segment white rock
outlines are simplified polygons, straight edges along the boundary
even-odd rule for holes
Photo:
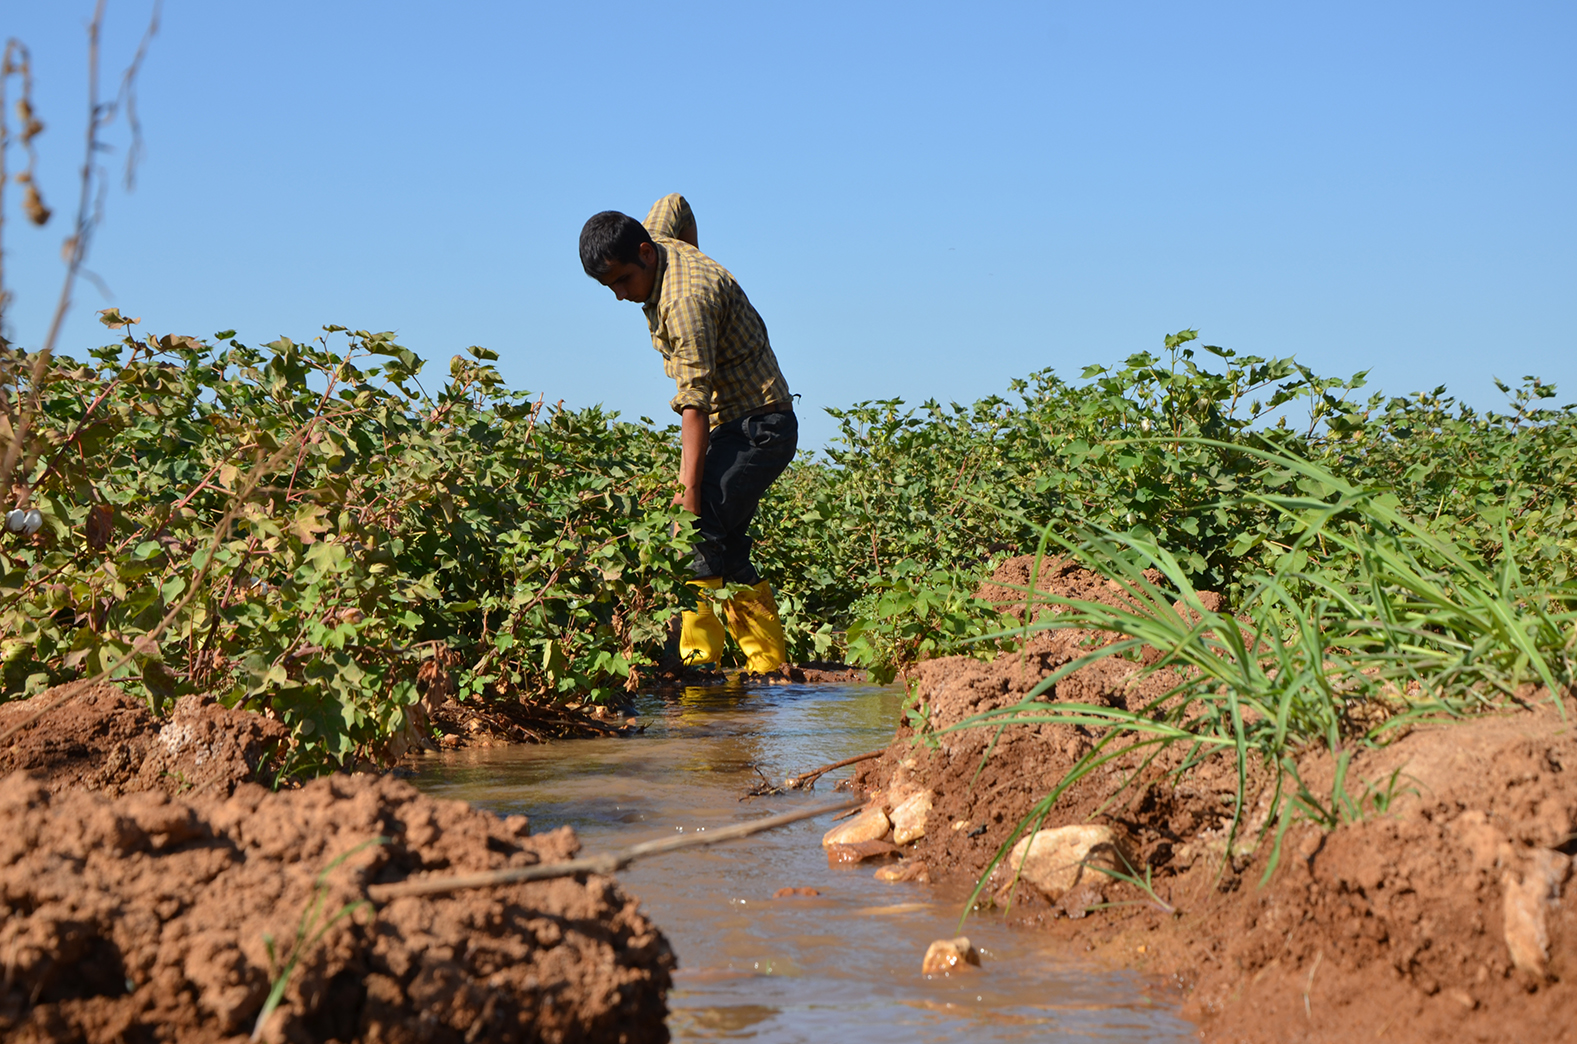
[[[849,821],[836,825],[825,834],[822,841],[824,847],[836,844],[853,844],[884,839],[890,828],[890,822],[881,808],[877,806],[871,806]]]
[[[918,784],[903,778],[898,778],[904,774],[900,772],[890,783],[872,802],[880,805],[890,816],[892,811],[922,789]]]
[[[914,794],[893,809],[891,816],[894,844],[904,845],[924,836],[926,820],[931,810],[933,796],[930,791],[926,790]]]
[[[1110,828],[1102,825],[1076,825],[1038,831],[1019,840],[993,875],[1005,886],[1011,883],[1016,873],[1019,880],[1032,885],[1054,902],[1070,891],[1084,884],[1098,885],[1109,878],[1098,867],[1127,872],[1120,859],[1115,836]]]
[[[1561,887],[1571,866],[1571,858],[1549,849],[1533,849],[1528,865],[1520,875],[1509,870],[1503,874],[1504,904],[1504,936],[1514,964],[1518,969],[1543,979],[1548,971],[1548,913],[1559,902]]]
[[[934,941],[929,947],[922,961],[922,973],[928,976],[949,974],[954,971],[962,971],[971,966],[978,967],[980,963],[979,955],[968,938],[963,936],[952,939]]]

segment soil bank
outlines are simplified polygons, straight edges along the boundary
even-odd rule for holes
[[[192,695],[177,701],[168,719],[155,719],[146,705],[112,684],[96,685],[51,711],[13,737],[0,752],[0,776],[19,770],[30,772],[50,791],[85,789],[111,796],[147,791],[189,795],[229,795],[240,781],[272,782],[275,774],[268,772],[289,733],[283,724],[263,716],[225,707],[209,697]],[[0,704],[0,733],[11,728],[51,702],[60,690],[51,690],[34,698]]]
[[[1356,754],[1347,778],[1355,796],[1370,785],[1370,816],[1327,833],[1302,824],[1287,833],[1279,866],[1262,886],[1271,844],[1226,846],[1237,770],[1226,758],[1214,758],[1176,777],[1181,751],[1142,764],[1136,756],[1097,769],[1057,801],[1042,828],[1095,822],[1110,827],[1135,868],[1151,867],[1155,895],[1175,912],[1163,912],[1138,889],[1103,874],[1084,872],[1079,886],[1050,900],[1035,887],[997,877],[981,898],[1103,960],[1163,977],[1175,985],[1205,1041],[1577,1041],[1577,903],[1571,902],[1573,837],[1577,830],[1577,705],[1562,718],[1546,700],[1522,713],[1415,729],[1389,746]],[[920,743],[904,724],[882,758],[861,767],[857,783],[889,807],[910,792],[930,790],[931,808],[909,856],[939,884],[974,883],[1032,807],[1092,745],[1092,734],[1075,726],[1029,725],[952,732]],[[910,679],[933,731],[980,712],[1018,703],[1040,679],[1084,652],[1087,632],[1039,632],[1022,651],[1002,654],[991,663],[952,657],[920,664]],[[1137,708],[1171,686],[1164,674],[1139,678],[1142,665],[1113,658],[1063,679],[1046,698]],[[1121,596],[1100,577],[1062,561],[1042,567],[1041,586],[1072,596],[1102,600]],[[1240,837],[1253,841],[1269,810],[1269,788],[1258,778]],[[1304,757],[1299,770],[1313,793],[1328,792],[1334,775],[1328,757]],[[1029,560],[1017,558],[997,572],[1000,583],[1028,584]],[[1373,809],[1375,794],[1391,797],[1383,812]],[[1002,588],[983,594],[1022,598]]]
[[[497,817],[456,801],[434,800],[393,777],[339,774],[279,793],[250,781],[275,737],[267,720],[193,699],[162,724],[115,689],[105,686],[52,713],[18,736],[0,764],[15,771],[0,780],[0,1035],[8,1040],[65,1042],[245,1040],[274,982],[286,976],[284,999],[262,1029],[268,1041],[666,1041],[666,1000],[675,961],[666,939],[611,878],[589,875],[390,902],[377,910],[363,900],[370,884],[566,860],[580,848],[568,826],[532,837],[525,816]],[[29,712],[21,702],[0,708],[0,726]]]

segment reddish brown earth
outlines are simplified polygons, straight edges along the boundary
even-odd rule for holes
[[[1416,728],[1388,746],[1355,754],[1349,774],[1349,794],[1392,792],[1388,808],[1327,833],[1302,824],[1288,831],[1279,867],[1261,887],[1272,844],[1251,845],[1271,803],[1263,768],[1251,771],[1248,819],[1229,862],[1225,856],[1237,772],[1225,759],[1212,758],[1176,777],[1182,751],[1167,751],[1146,767],[1132,754],[1090,773],[1053,806],[1044,827],[1093,822],[1113,827],[1137,868],[1151,867],[1154,892],[1176,912],[1164,913],[1136,888],[1104,876],[1053,905],[1024,883],[1000,895],[1012,917],[1039,925],[1076,949],[1174,981],[1206,1041],[1577,1041],[1577,913],[1571,869],[1577,823],[1577,706],[1568,700],[1564,720],[1546,699],[1520,714]],[[858,783],[876,794],[926,787],[936,795],[909,864],[965,894],[1033,806],[1091,746],[1094,736],[1082,727],[1011,725],[992,744],[995,728],[944,733],[918,743],[906,724],[882,758],[861,766]],[[911,678],[933,731],[978,713],[1019,703],[1040,679],[1085,651],[1092,634],[1039,632],[1022,651],[1002,654],[990,663],[954,657],[921,664]],[[1168,690],[1168,677],[1141,674],[1143,664],[1113,658],[1061,680],[1044,698],[1136,708]],[[1109,601],[1122,593],[1094,574],[1058,561],[1042,568],[1041,585],[1066,596]],[[1299,770],[1314,793],[1331,792],[1331,759],[1310,753]],[[999,583],[1027,585],[1029,559],[1015,559],[997,573]],[[1023,595],[1000,586],[983,594],[1022,600]],[[980,898],[989,903],[1000,879]]]
[[[42,716],[13,737],[0,751],[0,775],[23,769],[35,775],[49,790],[88,789],[111,795],[157,790],[172,794],[228,796],[236,784],[250,780],[272,783],[277,754],[289,732],[281,723],[253,713],[226,708],[207,696],[188,696],[178,700],[168,719],[154,719],[147,706],[113,685],[97,685]],[[60,690],[51,690],[33,698],[0,704],[0,733],[53,703]]]
[[[780,670],[769,675],[759,676],[762,680],[800,684],[862,684],[868,680],[868,672],[863,669],[840,663],[820,661],[813,661],[796,664],[784,664]]]
[[[433,800],[390,778],[336,775],[281,794],[243,782],[228,796],[171,797],[159,789],[115,798],[82,790],[57,792],[19,772],[0,781],[0,940],[0,1033],[9,1041],[241,1041],[250,1033],[276,976],[289,974],[283,1002],[262,1028],[268,1041],[661,1041],[673,956],[664,938],[611,879],[592,875],[392,901],[378,910],[363,902],[368,884],[565,860],[579,848],[569,827],[531,838],[524,817],[499,818],[455,802]],[[286,958],[303,929],[308,940],[294,969],[285,972]]]

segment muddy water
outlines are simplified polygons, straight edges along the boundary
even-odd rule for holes
[[[1185,1041],[1193,1036],[1169,997],[1153,995],[1139,978],[1092,969],[1029,932],[973,916],[965,931],[983,953],[981,971],[928,981],[918,971],[928,942],[956,934],[961,897],[942,895],[926,885],[877,882],[872,867],[829,868],[818,842],[830,821],[815,820],[714,847],[682,851],[636,863],[618,876],[671,939],[679,958],[669,1024],[676,1040],[839,1041]],[[831,784],[850,769],[824,776],[816,793],[738,800],[762,773],[779,783],[785,776],[886,745],[898,715],[899,693],[871,687],[785,686],[753,690],[693,689],[680,698],[642,697],[635,710],[648,729],[638,737],[458,752],[427,758],[415,783],[435,796],[459,798],[501,813],[527,813],[536,832],[569,822],[579,832],[587,854],[654,838],[720,827],[837,798]],[[784,886],[816,888],[816,898],[772,899]]]

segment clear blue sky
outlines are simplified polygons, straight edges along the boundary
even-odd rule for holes
[[[512,385],[666,420],[670,392],[638,311],[582,275],[575,255],[579,226],[606,207],[641,215],[657,195],[682,190],[696,207],[702,246],[736,274],[766,320],[814,445],[833,430],[818,408],[878,397],[973,401],[1044,365],[1074,378],[1084,365],[1159,347],[1164,333],[1195,325],[1207,341],[1262,355],[1293,354],[1322,373],[1372,370],[1371,385],[1396,393],[1443,384],[1477,406],[1499,404],[1491,379],[1541,374],[1577,401],[1577,8],[1569,3],[961,3],[625,4],[168,0],[141,86],[147,153],[135,194],[114,189],[91,264],[144,331],[307,339],[326,323],[395,331],[436,369],[470,343],[495,348]],[[22,37],[35,52],[45,189],[64,213],[78,156],[86,0],[4,1],[0,33]],[[5,245],[18,301],[12,333],[27,345],[42,338],[61,231],[24,228],[12,213]],[[123,64],[146,20],[150,0],[110,0],[109,65]],[[110,302],[84,284],[63,347],[76,354],[104,339],[90,314]]]

